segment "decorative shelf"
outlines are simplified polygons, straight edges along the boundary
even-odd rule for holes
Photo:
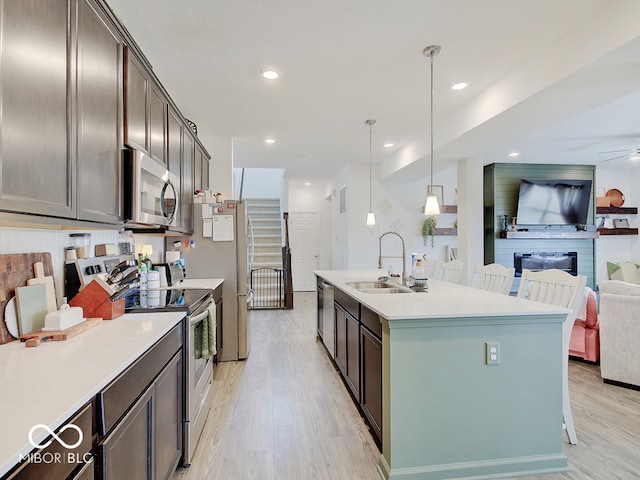
[[[598,231],[601,235],[638,235],[638,228],[599,228]]]
[[[434,236],[456,236],[457,234],[457,228],[453,227],[447,228],[440,228],[436,227],[435,229],[434,227]]]
[[[638,212],[637,207],[615,207],[611,206],[609,207],[596,207],[596,214],[637,214]]]
[[[440,213],[457,213],[457,205],[441,205],[440,208]]]
[[[515,239],[587,239],[596,238],[600,235],[598,231],[521,231],[514,232],[508,231],[506,232],[500,232],[500,238]]]

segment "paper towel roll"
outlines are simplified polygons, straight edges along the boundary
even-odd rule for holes
[[[160,279],[159,277],[160,284],[160,287],[164,287],[168,286],[168,282],[166,274],[166,268],[163,266],[157,266],[153,268],[156,270],[159,272]]]
[[[180,259],[180,252],[178,251],[168,251],[165,253],[165,257],[166,263],[172,263]]]

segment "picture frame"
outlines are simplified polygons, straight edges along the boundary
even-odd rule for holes
[[[629,228],[629,224],[628,219],[624,218],[617,218],[613,219],[613,224],[614,228]]]

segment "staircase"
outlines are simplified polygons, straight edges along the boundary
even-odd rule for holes
[[[249,280],[254,292],[254,297],[252,308],[283,308],[284,294],[283,286],[282,219],[279,199],[245,199],[247,214],[253,230],[254,254],[251,269],[252,276]]]
[[[254,245],[254,250],[253,269],[263,268],[265,267],[282,269],[282,219],[279,199],[246,199],[247,215],[249,218],[253,229]]]

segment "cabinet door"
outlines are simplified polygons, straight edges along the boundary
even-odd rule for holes
[[[174,174],[177,178],[181,177],[182,140],[183,138],[183,125],[177,112],[169,106],[168,113],[167,138],[168,146],[167,166],[170,172]],[[182,220],[183,210],[182,202],[178,202],[179,210],[176,214],[176,225],[178,229],[182,229]],[[181,185],[176,185],[178,198],[182,198]]]
[[[382,439],[382,342],[367,329],[361,326],[360,332],[361,364],[361,404],[363,411],[379,441]]]
[[[202,164],[203,153],[199,145],[196,142],[195,147],[194,170],[194,191],[196,190],[203,189]]]
[[[68,74],[67,66],[69,9],[66,0],[21,0],[0,2],[0,104],[2,113],[0,127],[0,209],[12,211],[75,218],[75,164],[69,150],[71,117],[67,100]]]
[[[140,149],[148,152],[149,146],[147,140],[148,125],[147,102],[149,87],[149,79],[145,69],[141,62],[130,49],[125,48],[125,83],[124,87],[125,99],[125,116],[124,120],[125,128],[125,143],[133,148]]]
[[[196,141],[195,148],[194,173],[194,190],[200,189],[205,190],[209,188],[209,160],[206,154],[200,145]]]
[[[336,304],[335,307],[335,361],[342,375],[346,378],[347,372],[347,333],[346,322],[347,322],[345,310]]]
[[[99,445],[102,469],[100,478],[104,480],[147,480],[155,478],[154,468],[153,422],[154,386],[153,383],[143,394],[109,436]]]
[[[121,152],[123,143],[122,123],[122,41],[113,24],[98,11],[93,1],[81,0],[79,4],[77,43],[77,85],[76,108],[78,187],[78,219],[120,223],[123,219],[122,190],[123,181]]]
[[[152,82],[151,86],[149,102],[149,153],[151,157],[157,160],[164,165],[167,165],[166,156],[166,136],[167,114],[167,101],[164,95],[158,86]]]
[[[347,355],[347,373],[346,378],[348,386],[349,385],[354,396],[359,403],[360,399],[360,328],[359,321],[348,313],[346,315],[346,333]]]
[[[182,370],[182,351],[179,351],[159,375],[156,381],[155,398],[156,409],[155,413],[156,461],[156,479],[165,480],[172,478],[182,454],[183,413]]]
[[[58,458],[62,461],[29,461],[29,455],[26,461],[22,462],[18,470],[7,477],[1,477],[7,480],[63,480],[68,478],[74,469],[92,471],[94,466],[92,459],[92,445],[93,433],[92,429],[93,405],[88,403],[80,412],[58,429],[57,434],[61,440],[67,444],[73,444],[79,440],[77,429],[68,428],[69,424],[81,429],[82,435],[81,444],[71,450],[67,449],[61,442],[54,441],[44,448],[37,451],[41,459],[47,458],[52,459]]]
[[[95,464],[92,458],[91,460],[82,466],[79,471],[72,476],[69,480],[94,480],[95,476]]]
[[[182,203],[183,208],[182,223],[184,232],[189,233],[193,232],[193,206],[194,178],[193,174],[194,168],[194,138],[188,128],[183,128],[183,147],[181,185],[183,202]]]
[[[321,339],[323,336],[323,324],[324,316],[323,318],[324,295],[324,290],[319,284],[317,287],[317,333]]]
[[[219,298],[216,302],[216,348],[217,352],[216,357],[221,359],[223,355],[223,347],[224,349],[223,338],[224,338],[223,331],[224,326],[223,321],[223,299]]]
[[[210,183],[209,172],[210,160],[203,154],[201,159],[202,181],[201,188],[207,191],[210,187]]]

